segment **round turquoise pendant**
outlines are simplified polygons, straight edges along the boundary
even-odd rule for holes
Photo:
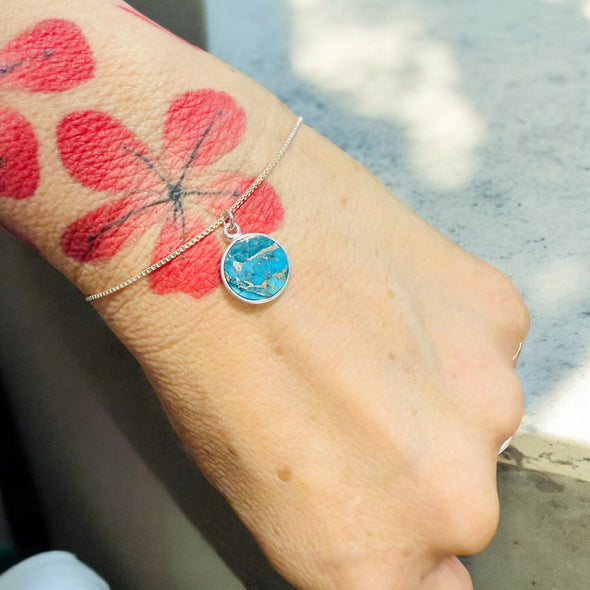
[[[236,235],[224,253],[221,264],[221,275],[223,283],[232,295],[243,301],[254,304],[260,304],[273,300],[281,294],[288,281],[290,270],[290,265],[287,253],[280,243],[271,237],[264,234],[254,233]]]

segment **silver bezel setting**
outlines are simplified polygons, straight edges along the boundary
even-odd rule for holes
[[[289,281],[291,273],[291,265],[289,256],[287,251],[281,243],[273,237],[266,234],[255,232],[244,234],[240,234],[235,237],[225,250],[221,260],[220,271],[222,281],[226,289],[234,298],[252,305],[258,305],[270,302],[279,297],[284,291]],[[255,237],[262,236],[271,240],[279,246],[286,255],[288,273],[284,283],[280,290],[270,297],[254,300],[245,298],[234,291],[225,278],[224,267],[227,256],[232,247],[240,241],[247,238]]]

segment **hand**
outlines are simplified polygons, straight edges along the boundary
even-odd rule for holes
[[[301,589],[470,589],[469,577],[454,555],[480,551],[494,534],[498,510],[495,477],[497,450],[519,424],[523,399],[513,369],[513,353],[529,327],[525,306],[507,278],[453,245],[419,220],[358,164],[305,126],[263,189],[242,213],[252,228],[263,226],[287,247],[294,270],[285,294],[267,306],[250,308],[230,297],[219,285],[215,269],[223,239],[217,235],[197,246],[185,261],[96,304],[97,309],[143,365],[179,435],[209,479],[223,493],[281,574]],[[225,197],[248,176],[258,175],[287,136],[295,117],[275,99],[243,76],[110,4],[87,2],[76,7],[32,4],[30,10],[12,10],[0,32],[6,43],[35,24],[63,12],[63,21],[73,22],[87,44],[94,68],[73,86],[59,90],[13,84],[16,67],[0,86],[4,117],[31,130],[38,145],[39,184],[0,198],[0,217],[88,293],[110,286],[149,264],[155,251],[173,247],[182,231],[193,232],[215,192]],[[178,116],[221,101],[220,93],[231,98],[222,108],[233,116],[191,165],[186,164],[201,118]],[[183,197],[173,197],[172,186],[186,172]]]

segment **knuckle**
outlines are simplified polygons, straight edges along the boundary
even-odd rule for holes
[[[529,329],[530,321],[529,313],[522,297],[514,285],[507,276],[498,270],[491,267],[491,271],[486,286],[495,310],[496,321],[500,328],[508,334],[516,338],[524,338]]]
[[[481,552],[490,543],[494,536],[499,522],[499,503],[496,493],[494,497],[484,498],[471,497],[468,507],[462,507],[461,514],[456,515],[454,526],[454,543],[453,552],[459,555],[472,555]]]
[[[475,475],[469,479],[459,475],[460,481],[449,482],[447,489],[439,488],[439,495],[437,506],[439,533],[441,533],[439,550],[458,555],[470,555],[481,552],[490,542],[495,534],[499,520],[499,501],[494,477],[484,482],[480,477]],[[467,466],[463,464],[461,471]]]
[[[522,387],[518,378],[515,373],[512,371],[508,373],[507,378],[510,382],[505,386],[505,394],[498,405],[499,407],[499,419],[497,425],[500,431],[501,436],[506,438],[514,433],[522,421],[524,410],[524,400]]]
[[[437,590],[473,590],[473,586],[471,578],[465,566],[453,555],[442,559],[438,564],[435,570],[430,573],[425,581],[428,588],[437,588]]]
[[[508,437],[513,435],[522,421],[524,409],[524,402],[521,384],[516,374],[512,368],[506,365],[497,367],[492,389],[491,387],[485,403],[486,410],[482,425],[488,425],[494,439],[493,443],[499,447]]]

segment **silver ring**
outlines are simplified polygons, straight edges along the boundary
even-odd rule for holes
[[[503,444],[502,444],[498,452],[498,455],[501,455],[510,445],[513,438],[511,435]]]
[[[523,339],[520,339],[514,352],[512,357],[512,361],[515,362],[517,361],[521,353],[523,347],[523,343],[524,343]]]

